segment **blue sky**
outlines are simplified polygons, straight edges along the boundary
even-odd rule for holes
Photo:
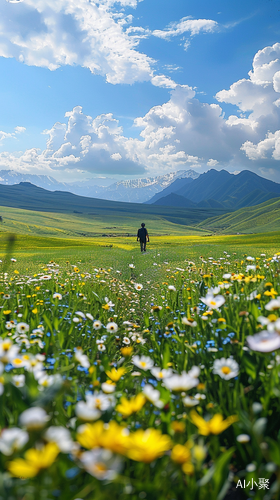
[[[172,0],[102,0],[94,2],[87,0],[12,0],[2,2],[0,8],[0,68],[2,77],[0,83],[1,120],[0,125],[0,169],[15,169],[23,173],[45,174],[66,181],[103,175],[116,178],[153,176],[176,170],[192,168],[201,173],[211,168],[237,171],[248,169],[280,183],[280,8],[277,0],[238,1]]]

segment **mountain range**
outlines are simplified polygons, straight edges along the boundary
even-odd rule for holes
[[[221,215],[229,211],[224,209],[215,209],[211,210],[203,208],[196,208],[194,209],[147,205],[142,203],[131,203],[84,197],[63,191],[51,191],[35,186],[28,182],[22,182],[19,184],[10,186],[4,185],[0,185],[0,206],[17,208],[42,212],[49,212],[77,214],[82,214],[85,216],[95,217],[97,221],[100,216],[108,215],[112,218],[112,213],[121,217],[130,217],[137,214],[138,222],[141,222],[142,217],[146,219],[150,215],[157,215],[171,222],[187,225],[194,225],[208,217]]]
[[[225,208],[231,210],[236,210],[244,207],[256,205],[264,202],[270,199],[280,196],[280,184],[274,182],[261,177],[250,171],[245,170],[236,175],[223,170],[219,171],[212,169],[207,172],[202,174],[197,178],[176,179],[173,183],[154,196],[145,203],[161,206],[167,206],[193,208]]]
[[[0,170],[0,184],[7,185],[14,185],[23,182],[28,182],[41,188],[53,191],[66,191],[78,195],[86,197],[117,201],[121,201],[133,203],[137,202],[142,203],[148,200],[156,194],[166,188],[177,179],[189,178],[196,179],[200,175],[196,172],[190,169],[188,170],[182,170],[165,174],[160,176],[120,181],[116,182],[114,179],[102,178],[94,178],[83,181],[69,183],[56,181],[53,177],[44,175],[24,174],[10,170]]]

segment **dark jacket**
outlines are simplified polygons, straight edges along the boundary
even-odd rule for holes
[[[147,229],[144,227],[140,227],[142,228],[138,229],[137,238],[141,239],[139,240],[145,242],[148,235]]]

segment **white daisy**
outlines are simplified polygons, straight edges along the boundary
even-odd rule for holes
[[[118,325],[114,322],[109,322],[106,326],[107,332],[114,333],[116,333],[118,330]]]
[[[280,307],[280,297],[277,297],[277,299],[273,299],[265,305],[265,309],[269,311],[273,311],[279,309]]]
[[[162,380],[173,375],[173,373],[171,369],[162,369],[159,367],[153,367],[151,370],[152,375],[159,380]]]
[[[154,389],[152,385],[148,384],[146,384],[143,389],[143,393],[147,400],[153,404],[155,406],[159,408],[162,408],[164,405],[163,401],[160,400],[160,393],[158,390]]]
[[[230,358],[227,359],[223,357],[224,358],[218,359],[217,358],[214,362],[213,369],[213,373],[218,375],[222,378],[226,380],[228,380],[237,376],[239,372],[239,366],[237,362],[234,359]]]
[[[141,356],[135,355],[137,356],[133,356],[132,359],[133,364],[139,368],[140,368],[145,371],[149,370],[153,367],[154,363],[152,359],[150,357],[146,356]]]
[[[137,282],[134,286],[135,289],[139,291],[142,290],[143,286],[142,284],[138,283]]]
[[[18,333],[25,333],[29,331],[29,325],[27,323],[21,322],[16,325],[16,329]]]
[[[119,456],[113,455],[111,451],[104,449],[100,448],[96,448],[96,449],[82,453],[80,457],[80,460],[85,470],[90,474],[99,480],[108,481],[114,480],[117,475],[120,471],[122,467],[123,461]]]
[[[241,434],[237,436],[236,439],[239,443],[246,443],[250,441],[250,436],[247,434]]]
[[[271,352],[276,350],[280,348],[280,335],[274,331],[270,332],[265,330],[258,333],[252,336],[247,336],[247,342],[251,350],[261,352]]]
[[[12,427],[14,428],[3,429],[0,436],[0,450],[4,455],[9,456],[13,454],[14,452],[19,450],[25,446],[29,439],[29,436],[27,432],[23,430],[16,427]]]
[[[50,418],[42,407],[32,407],[22,412],[19,418],[20,425],[24,427],[28,430],[39,430],[43,428],[49,420]]]

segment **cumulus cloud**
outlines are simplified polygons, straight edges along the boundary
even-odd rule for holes
[[[28,65],[43,67],[54,70],[63,65],[79,65],[89,69],[92,73],[105,76],[107,81],[113,84],[124,83],[132,84],[137,81],[149,81],[154,75],[154,59],[138,50],[139,40],[153,35],[165,39],[188,32],[193,36],[203,32],[210,32],[214,30],[217,23],[211,20],[183,18],[166,29],[153,31],[139,27],[129,26],[133,21],[133,16],[125,14],[125,7],[136,8],[139,0],[100,0],[96,2],[85,0],[25,0],[21,2],[17,0],[9,0],[0,3],[0,56],[8,58],[14,57],[19,61]]]
[[[280,145],[279,141],[280,131],[280,42],[258,51],[253,60],[253,68],[249,73],[249,78],[240,80],[234,83],[229,90],[223,90],[217,93],[217,98],[220,102],[224,102],[237,105],[243,114],[248,114],[244,117],[230,116],[227,122],[230,126],[239,128],[243,125],[251,128],[252,134],[252,139],[245,137],[240,149],[250,161],[251,167],[254,168],[253,162],[258,166],[263,169],[263,164],[266,160],[268,166],[274,165],[274,167],[279,169],[280,151]]]
[[[164,76],[166,75],[159,75],[152,77],[151,82],[154,86],[173,89],[177,87],[177,84],[169,77]]]
[[[280,160],[280,129],[274,133],[269,132],[266,136],[266,138],[255,145],[251,141],[247,141],[241,146],[241,150],[245,152],[247,156],[250,160],[254,160],[272,158],[276,160]]]
[[[160,172],[193,167],[203,170],[210,168],[228,168],[232,170],[249,169],[280,181],[280,43],[259,51],[254,58],[253,67],[246,78],[233,83],[229,89],[218,92],[216,96],[218,103],[201,103],[197,97],[194,89],[186,85],[177,85],[173,80],[162,75],[155,77],[154,84],[168,88],[170,92],[170,99],[161,105],[152,107],[144,116],[136,118],[134,124],[139,129],[139,137],[126,137],[118,121],[109,113],[100,115],[94,118],[85,114],[79,105],[65,115],[65,123],[55,123],[51,129],[43,132],[48,136],[44,152],[33,149],[17,155],[13,158],[7,153],[0,154],[0,163],[18,168],[46,167],[50,169],[80,169],[93,173],[130,175],[155,174]],[[226,118],[222,106],[223,102],[237,105],[237,113]]]
[[[218,92],[216,96],[219,104],[202,103],[197,99],[194,89],[187,86],[173,86],[172,82],[159,79],[159,83],[169,85],[171,97],[169,101],[160,106],[153,107],[146,115],[135,120],[135,125],[142,128],[140,136],[143,140],[132,139],[129,144],[131,156],[146,165],[151,169],[162,168],[175,168],[187,163],[193,158],[193,165],[201,165],[203,169],[209,167],[228,168],[233,169],[237,166],[254,170],[262,174],[266,171],[268,176],[272,175],[280,179],[280,42],[257,52],[253,60],[252,70],[248,72],[248,77],[233,83],[229,89]],[[225,118],[222,107],[223,102],[237,105],[238,113]]]
[[[9,57],[14,57],[25,64],[43,67],[54,70],[63,65],[80,65],[89,69],[93,73],[106,76],[108,82],[115,84],[149,80],[152,73],[153,59],[137,50],[138,41],[125,32],[125,27],[132,21],[132,15],[128,16],[121,10],[125,7],[136,7],[137,0],[119,0],[119,9],[117,13],[114,7],[115,1],[101,0],[95,3],[84,0],[77,2],[73,0],[26,0],[18,5],[8,2],[0,2],[0,56]]]
[[[212,168],[218,165],[219,162],[218,161],[213,159],[209,159],[208,163],[207,161],[207,166],[211,167]]]
[[[55,123],[51,129],[43,131],[48,137],[44,151],[34,148],[27,150],[23,153],[13,154],[5,152],[0,154],[0,166],[10,168],[25,172],[45,172],[49,173],[55,170],[78,169],[93,173],[115,174],[130,175],[143,174],[145,170],[144,166],[138,161],[133,161],[128,153],[127,147],[128,139],[124,137],[118,121],[110,113],[97,116],[95,119],[83,113],[81,106],[77,106],[65,114],[68,123]]]

